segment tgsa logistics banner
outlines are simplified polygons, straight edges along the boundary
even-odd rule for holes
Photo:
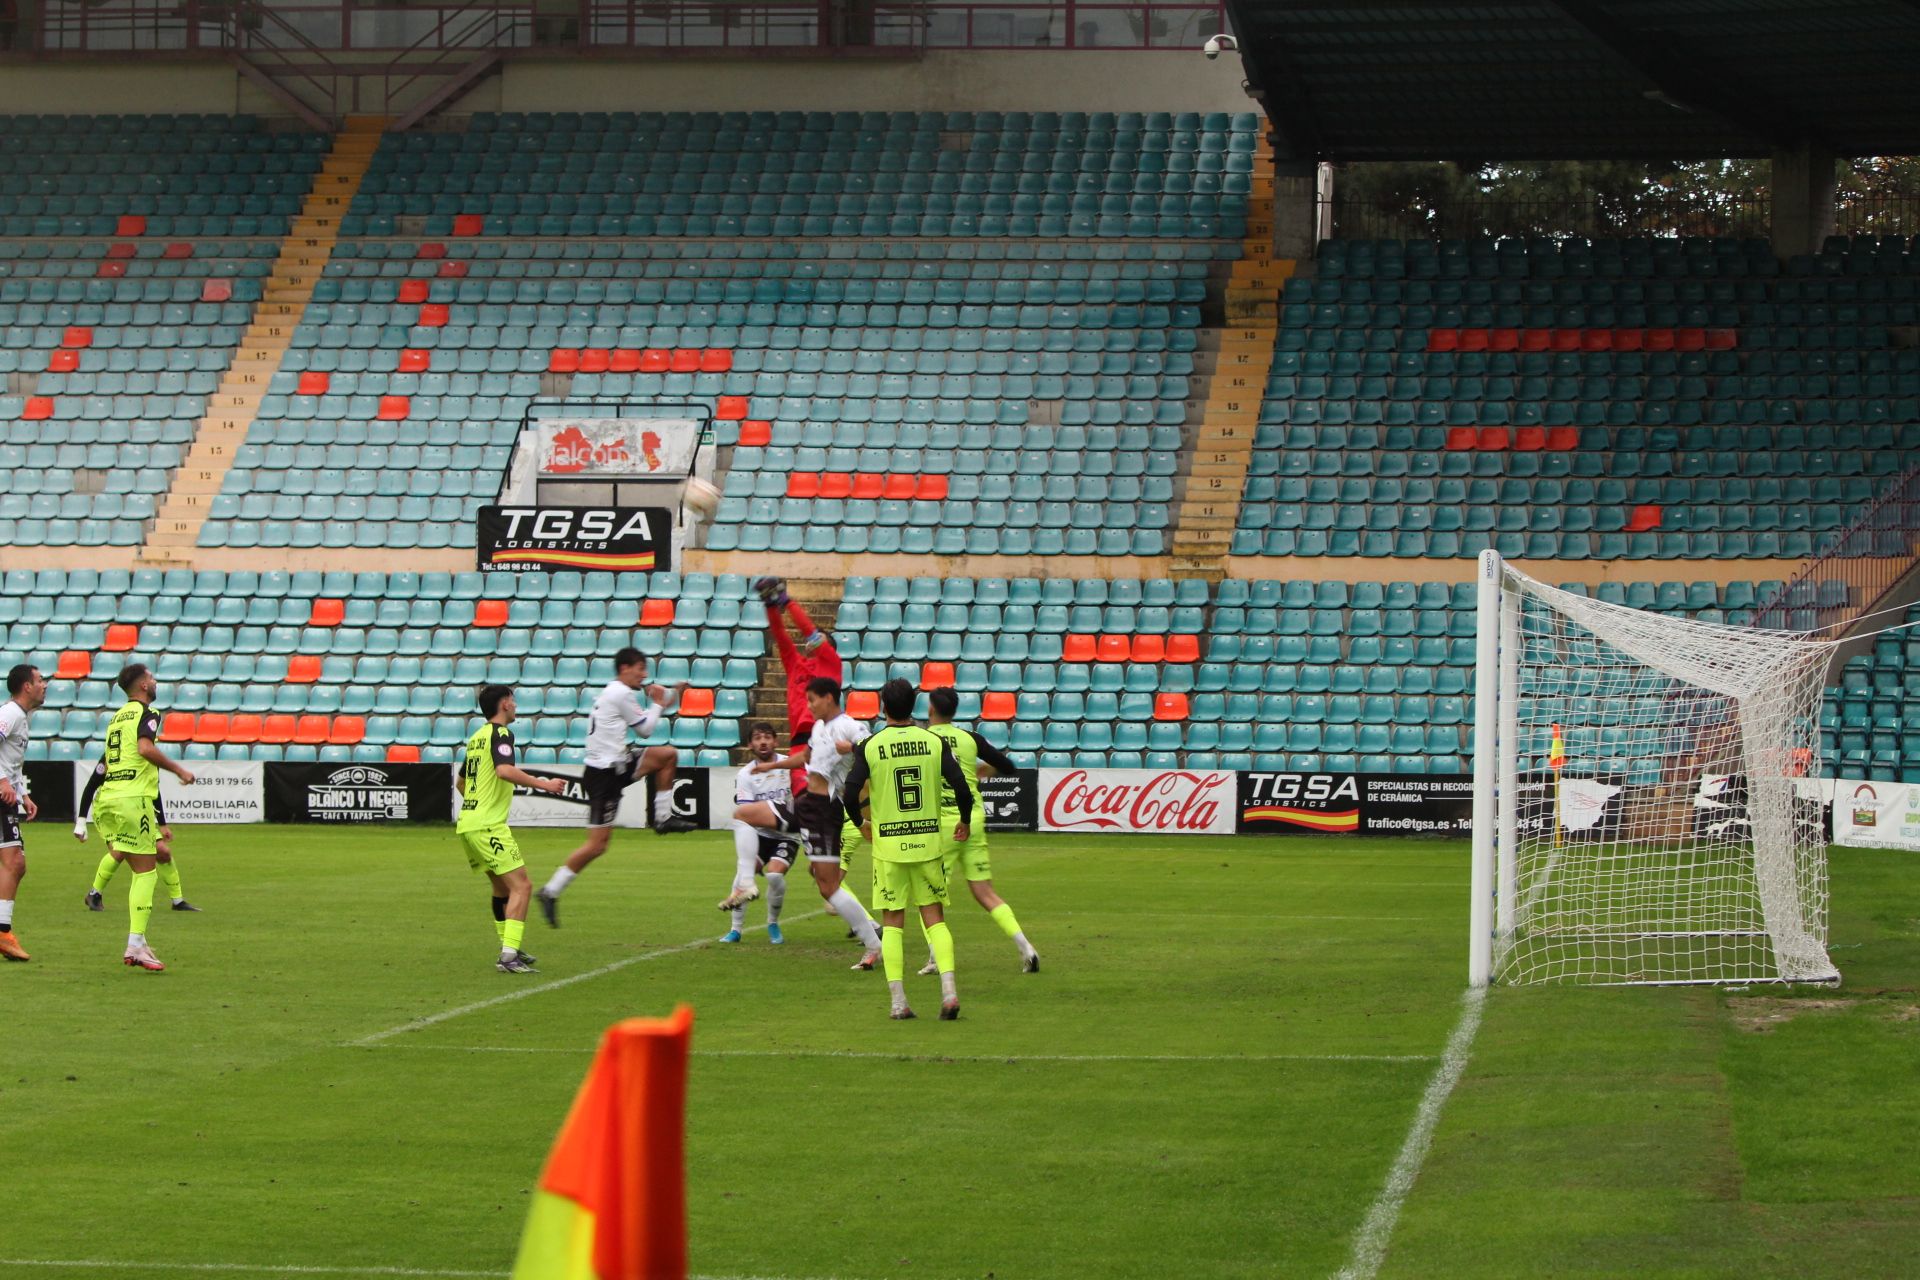
[[[560,778],[567,783],[566,790],[557,795],[516,787],[509,811],[509,825],[529,827],[584,827],[588,819],[588,797],[580,780],[584,769],[576,765],[522,765],[523,770],[537,778]],[[717,825],[712,818],[718,811],[710,791],[709,769],[683,767],[676,771],[673,806],[675,815],[695,822],[702,828]],[[612,825],[623,828],[645,828],[650,826],[652,782],[649,778],[625,788]],[[458,813],[460,780],[459,767],[454,766],[451,776],[454,811]],[[731,818],[732,808],[730,798],[721,822]]]
[[[1245,833],[1282,833],[1467,835],[1470,829],[1473,781],[1467,775],[1393,775],[1342,773],[1241,772],[1237,776],[1238,830]]]
[[[582,571],[653,572],[672,568],[674,525],[672,512],[665,508],[522,506],[485,505],[478,510],[477,551],[479,569],[542,570],[573,569]]]

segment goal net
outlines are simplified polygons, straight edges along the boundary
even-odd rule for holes
[[[1834,643],[1789,633],[1693,621],[1607,603],[1539,583],[1486,552],[1480,566],[1476,716],[1472,981],[1483,983],[1724,984],[1838,980],[1826,951],[1827,849],[1819,804],[1805,788],[1819,766],[1818,713]]]

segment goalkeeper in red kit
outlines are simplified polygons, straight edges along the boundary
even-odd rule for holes
[[[784,578],[762,577],[753,584],[767,610],[769,629],[786,677],[791,748],[802,749],[807,745],[815,719],[808,707],[807,688],[812,679],[824,677],[844,686],[844,663],[828,634],[818,629],[799,603],[788,597]],[[803,771],[795,771],[795,794],[805,787]],[[789,617],[800,635],[798,646],[788,632],[787,624]]]

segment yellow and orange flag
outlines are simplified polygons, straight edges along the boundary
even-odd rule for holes
[[[608,1029],[552,1150],[535,1191],[511,1280],[685,1280],[684,1120],[687,1068],[693,1010],[682,1005],[667,1019],[627,1019]]]
[[[1549,758],[1548,762],[1551,768],[1557,771],[1565,765],[1565,746],[1561,724],[1554,723],[1552,729]]]

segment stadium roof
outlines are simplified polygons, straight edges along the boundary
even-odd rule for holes
[[[1520,0],[1478,4],[1463,0],[1227,0],[1253,88],[1263,94],[1280,158],[1334,160],[1696,158],[1759,155],[1807,140],[1843,155],[1920,153],[1920,0]]]

